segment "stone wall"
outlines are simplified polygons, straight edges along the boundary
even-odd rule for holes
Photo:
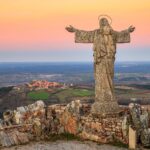
[[[76,102],[75,100],[72,108],[70,104],[70,106],[65,106],[53,105],[48,107],[48,117],[50,120],[50,117],[54,116],[52,122],[58,122],[58,125],[55,125],[59,128],[58,129],[57,133],[65,132],[73,134],[80,137],[81,139],[85,139],[94,141],[102,143],[107,143],[115,141],[113,140],[118,140],[126,144],[128,143],[127,137],[123,136],[122,125],[122,123],[124,118],[121,116],[110,116],[102,118],[100,118],[97,116],[92,116],[89,112],[91,111],[89,111],[92,105],[82,104],[79,109],[78,106],[75,107],[77,108],[73,107],[76,105],[79,103],[75,104]]]
[[[4,120],[1,120],[0,127],[0,145],[4,147],[8,147],[14,145],[22,144],[27,143],[32,140],[37,140],[50,139],[48,138],[55,134],[57,135],[61,134],[66,133],[72,134],[84,140],[90,140],[95,141],[99,143],[110,143],[118,141],[125,144],[128,144],[128,137],[129,137],[128,133],[129,125],[132,125],[133,128],[136,128],[133,122],[137,119],[131,117],[133,113],[134,115],[134,111],[130,111],[130,109],[126,108],[122,108],[120,114],[109,115],[104,117],[94,116],[90,114],[91,104],[81,104],[79,100],[76,100],[67,105],[51,105],[46,107],[42,101],[38,101],[34,104],[23,107],[20,107],[13,111],[8,111],[4,112]]]

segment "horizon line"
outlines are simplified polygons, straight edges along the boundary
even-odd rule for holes
[[[0,61],[0,63],[93,63],[93,61]],[[115,63],[128,62],[126,63],[130,62],[129,63],[135,62],[139,62],[140,63],[141,62],[142,63],[146,62],[144,63],[149,62],[150,62],[150,59],[149,61],[147,60],[145,61],[115,61]]]

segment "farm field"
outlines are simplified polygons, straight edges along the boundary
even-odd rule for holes
[[[46,105],[57,104],[66,104],[72,101],[73,100],[80,100],[84,103],[88,102],[89,103],[93,103],[95,94],[94,93],[94,87],[92,86],[87,86],[80,85],[76,86],[68,87],[64,89],[59,88],[51,89],[33,90],[29,90],[13,91],[13,88],[11,87],[0,88],[0,113],[1,115],[3,111],[7,109],[14,109],[17,107],[27,105],[32,103],[38,100],[42,100],[44,101]],[[145,106],[150,104],[150,85],[146,84],[148,85],[116,85],[115,88],[116,98],[119,104],[122,105],[127,105],[132,102],[136,102]]]
[[[57,89],[52,92],[50,92],[46,90],[40,91],[36,91],[30,92],[27,94],[30,101],[34,101],[39,99],[43,100],[47,103],[49,104],[54,103],[68,103],[74,99],[87,99],[88,102],[90,100],[88,99],[93,99],[94,102],[94,88],[92,87],[87,88],[83,87],[70,87],[72,88],[62,89]],[[127,105],[131,102],[135,101],[141,104],[145,105],[150,104],[150,91],[149,86],[139,85],[132,85],[128,86],[120,85],[118,86],[116,86],[115,89],[116,97],[118,101],[121,105]]]

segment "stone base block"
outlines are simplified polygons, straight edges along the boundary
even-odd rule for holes
[[[93,114],[94,114],[98,115],[103,116],[111,114],[115,114],[119,113],[120,110],[119,107],[118,103],[116,101],[112,101],[110,102],[96,102],[92,105],[91,112]]]

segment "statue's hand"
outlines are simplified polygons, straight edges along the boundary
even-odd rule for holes
[[[132,26],[131,25],[128,29],[129,32],[133,32],[135,29],[136,28]]]
[[[70,25],[71,26],[64,28],[69,32],[75,32],[76,30],[74,27]]]

